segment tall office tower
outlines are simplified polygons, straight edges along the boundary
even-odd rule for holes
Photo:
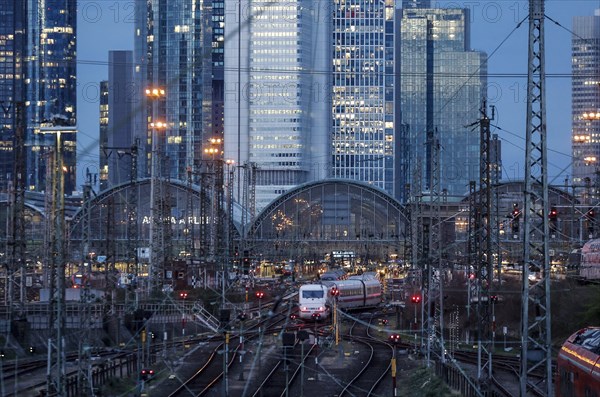
[[[39,134],[43,127],[76,126],[76,0],[26,0],[28,4],[28,35],[26,83],[28,106],[27,113],[28,126],[26,135],[28,186],[30,190],[42,191],[46,189],[46,171],[47,153],[55,147],[55,134]],[[61,142],[65,172],[64,177],[64,194],[71,194],[76,188],[76,133],[61,134]]]
[[[99,120],[99,175],[100,191],[103,191],[109,188],[108,165],[108,131],[109,109],[109,103],[108,99],[109,93],[109,82],[105,80],[100,82]]]
[[[6,192],[13,175],[15,132],[17,126],[16,117],[17,101],[25,101],[24,87],[24,60],[26,52],[26,44],[25,29],[27,21],[26,14],[26,3],[20,0],[0,2],[0,13],[3,21],[0,26],[0,77],[0,192]]]
[[[108,188],[131,180],[132,159],[131,150],[133,143],[133,118],[136,87],[133,80],[133,53],[129,51],[109,51],[109,75],[107,97],[107,122],[105,141],[101,140],[101,161],[106,163],[108,174]]]
[[[598,172],[600,168],[600,9],[597,9],[594,16],[573,16],[572,59],[572,121],[573,183],[577,185],[584,185],[588,183],[599,185]]]
[[[331,70],[329,0],[287,0],[273,1],[226,0],[225,19],[225,159],[232,159],[238,167],[254,168],[255,208],[259,211],[283,193],[296,186],[328,175],[329,142],[328,138],[331,116],[329,71]],[[241,202],[243,193],[234,188],[234,198]]]
[[[401,191],[395,191],[396,168],[394,162],[399,143],[396,136],[399,119],[395,105],[396,96],[395,27],[395,1],[375,2],[364,0],[355,1],[334,1],[332,61],[333,66],[332,113],[333,120],[332,137],[332,177],[365,182],[377,187],[398,198]]]
[[[0,49],[3,55],[0,59],[0,101],[4,103],[0,144],[4,148],[0,157],[0,189],[4,188],[12,172],[13,164],[6,161],[6,154],[13,150],[5,148],[13,139],[16,126],[15,117],[15,103],[20,100],[26,103],[25,127],[26,131],[25,141],[27,152],[27,175],[26,188],[30,190],[42,191],[46,189],[46,155],[55,145],[55,134],[39,134],[41,128],[51,126],[75,126],[76,122],[76,0],[7,0],[0,2],[0,13],[2,20],[0,27]],[[76,134],[68,133],[61,136],[65,168],[65,193],[70,195],[76,186]]]
[[[212,42],[211,46],[212,64],[212,127],[212,136],[222,138],[224,131],[224,60],[225,38],[225,0],[212,0]]]
[[[135,2],[135,28],[134,49],[135,65],[134,76],[140,99],[133,105],[136,115],[134,123],[134,135],[142,144],[139,167],[141,176],[150,176],[153,131],[151,123],[166,123],[166,128],[154,131],[156,138],[156,153],[160,155],[161,176],[174,179],[187,180],[187,172],[200,170],[203,146],[212,137],[211,116],[212,83],[211,28],[212,3],[192,0],[151,0]],[[164,96],[146,97],[145,90],[149,88],[159,88],[164,90]]]
[[[431,150],[427,147],[428,135],[436,137],[440,145],[441,191],[447,194],[447,199],[459,198],[468,192],[469,181],[479,180],[479,130],[464,127],[479,120],[486,87],[486,54],[469,49],[469,11],[462,9],[426,9],[412,8],[403,10],[401,22],[401,44],[400,97],[402,113],[402,122],[406,127],[411,156],[408,160],[411,174],[420,174],[422,190],[427,190],[431,179],[430,156]]]

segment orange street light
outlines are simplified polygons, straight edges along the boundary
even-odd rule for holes
[[[164,97],[165,95],[165,90],[161,88],[149,88],[145,90],[146,96],[150,97],[151,98],[157,98]]]

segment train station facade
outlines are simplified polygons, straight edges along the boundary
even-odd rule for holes
[[[411,239],[408,210],[420,217],[416,221],[426,230],[430,220],[427,197],[404,206],[381,190],[363,183],[344,180],[324,180],[299,186],[281,196],[254,217],[224,195],[220,205],[213,205],[211,192],[202,191],[199,187],[175,181],[164,181],[165,201],[159,224],[164,228],[165,281],[172,285],[197,286],[214,281],[214,274],[222,269],[240,270],[245,261],[250,262],[257,275],[274,276],[276,266],[284,262],[299,267],[295,270],[315,271],[318,265],[333,265],[372,270],[374,266],[409,263],[413,246],[419,249],[427,242],[424,232]],[[80,198],[67,199],[65,210],[68,225],[65,249],[68,275],[82,270],[82,263],[91,264],[98,272],[133,273],[142,278],[147,275],[152,221],[150,203],[150,180],[142,180],[132,183],[126,183],[92,197],[86,206]],[[550,206],[556,213],[551,226],[550,246],[552,261],[565,263],[568,253],[596,235],[595,219],[590,219],[590,206],[583,198],[575,199],[563,189],[551,188],[549,198]],[[513,210],[523,208],[523,184],[518,182],[500,184],[495,190],[497,201],[497,263],[518,264],[522,253],[522,228],[523,216],[513,220]],[[441,201],[443,264],[450,266],[468,264],[469,196],[460,201]],[[28,272],[33,274],[29,286],[43,284],[48,254],[46,250],[46,219],[43,196],[27,195],[26,201]],[[10,225],[10,209],[5,200],[0,213],[0,222]],[[8,241],[7,228],[3,228],[5,248]]]

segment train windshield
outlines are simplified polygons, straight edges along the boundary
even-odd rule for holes
[[[302,298],[305,299],[318,299],[323,298],[324,294],[323,290],[303,290],[302,293]]]

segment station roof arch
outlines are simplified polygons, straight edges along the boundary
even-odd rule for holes
[[[257,246],[262,246],[266,249],[274,244],[278,247],[291,244],[312,245],[312,248],[328,251],[347,250],[355,253],[369,248],[364,246],[367,241],[372,246],[374,242],[381,247],[389,247],[382,250],[397,249],[404,237],[407,221],[403,206],[396,200],[385,192],[368,184],[344,179],[328,179],[301,185],[287,192],[263,209],[249,228],[247,238]]]
[[[148,247],[150,243],[151,215],[151,179],[146,178],[117,185],[101,192],[91,199],[89,220],[92,245],[91,249],[97,252],[112,249],[118,251],[116,256],[123,257],[129,249],[126,245],[130,243],[131,226],[128,220],[133,213],[137,218],[137,248]],[[184,251],[186,246],[203,247],[208,234],[210,196],[201,190],[200,186],[176,180],[160,180],[166,198],[165,205],[164,221],[170,223],[169,234],[169,244],[174,245],[173,254],[178,255]],[[80,243],[83,235],[83,217],[87,214],[83,205],[73,216],[70,226],[72,242]],[[219,214],[215,214],[214,219],[230,219],[224,202]],[[240,223],[235,220],[229,223],[233,236],[239,235]],[[234,218],[241,219],[241,208],[237,203],[233,203]],[[106,247],[108,240],[113,247]]]

